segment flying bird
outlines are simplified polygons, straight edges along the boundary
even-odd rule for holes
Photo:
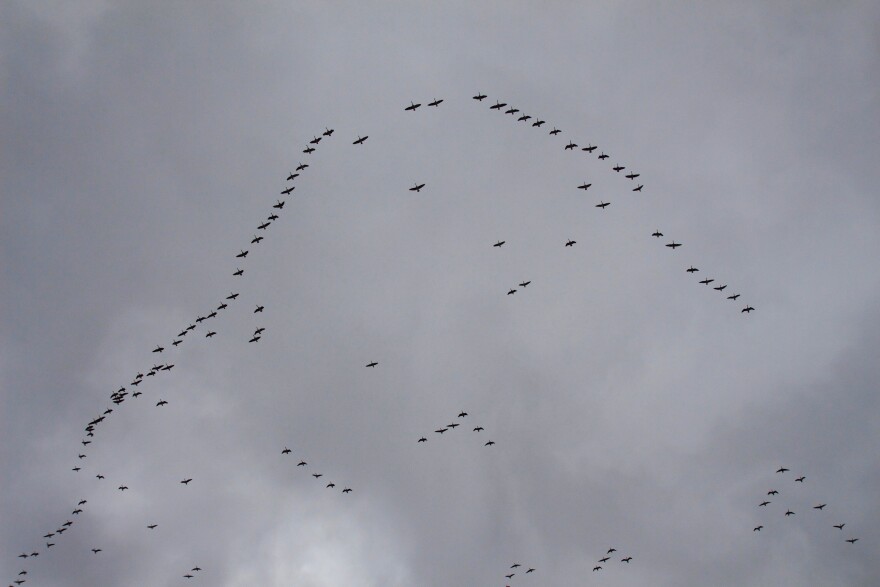
[[[324,130],[323,136],[330,136],[333,134],[334,130],[335,129],[330,129],[326,127],[325,128],[325,132]]]
[[[518,118],[518,121],[527,121],[533,117],[529,115],[523,115]]]
[[[296,171],[301,171],[310,166],[308,165],[310,164],[303,164],[301,163],[297,166]]]
[[[618,164],[614,167],[613,168],[614,171],[619,173],[621,171],[625,169],[625,167]]]
[[[492,246],[495,247],[500,247],[505,244],[506,241],[498,241]]]
[[[261,305],[257,305],[256,310],[255,308],[254,313],[256,313],[263,312],[264,308],[265,307]]]
[[[590,145],[581,149],[584,151],[591,153],[598,147]]]
[[[749,313],[752,311],[754,311],[754,308],[750,306],[747,306],[741,310],[741,313]]]
[[[463,411],[458,414],[459,419],[460,418],[462,418],[468,416],[468,413]]]
[[[294,179],[299,176],[299,173],[291,172],[289,176],[285,179],[288,181],[290,181]]]
[[[852,544],[853,544],[860,539],[858,538],[852,538],[854,539],[849,539],[845,541]]]
[[[639,184],[637,187],[632,189],[633,192],[641,192],[644,186],[642,185],[644,184]]]
[[[790,470],[781,466],[776,472],[777,473],[782,473],[787,472]]]
[[[186,478],[188,479],[181,480],[180,483],[185,485],[189,485],[187,484],[192,481],[192,478]]]
[[[631,173],[626,175],[627,178],[633,180],[636,178],[640,176],[640,174],[636,173]]]
[[[94,548],[90,550],[96,554],[102,551],[102,549],[98,548]]]
[[[425,183],[419,184],[415,183],[413,187],[409,188],[409,191],[413,191],[418,192],[426,185]]]
[[[500,102],[496,100],[496,104],[490,107],[490,109],[494,109],[499,110],[508,105],[505,103],[500,103]]]
[[[428,441],[426,437],[421,437],[417,442],[419,443]]]
[[[415,104],[412,102],[411,101],[411,105],[405,108],[405,111],[414,111],[419,107],[421,106],[421,103],[417,104]]]
[[[280,194],[285,195],[289,195],[295,188],[295,186],[291,186],[280,192]],[[282,202],[280,206],[276,205],[273,205],[273,208],[277,208],[279,209],[283,208],[283,204]]]
[[[679,243],[675,243],[674,241],[665,245],[668,247],[674,249],[681,246],[681,244]]]
[[[311,475],[317,479],[323,476],[324,475],[317,473],[315,473]]]
[[[556,135],[560,133],[562,131],[555,127],[548,133],[551,135]]]
[[[486,442],[484,446],[490,446],[495,445],[495,442],[490,440],[491,441]]]
[[[216,332],[214,331],[209,331],[205,336],[209,338],[212,337],[216,335]]]
[[[365,365],[369,368],[371,367],[375,368],[378,364],[378,362],[374,361],[373,361]]]
[[[306,466],[307,464],[308,463],[304,461],[300,461],[297,465],[298,467],[301,466]]]
[[[838,528],[836,529],[842,530],[845,525],[845,523],[842,523],[838,525],[834,525],[833,527]]]
[[[473,431],[478,432],[482,431],[485,429],[482,427],[478,426],[473,429]]]
[[[632,556],[628,556],[628,557],[623,558],[622,557],[621,562],[625,562],[628,563],[632,560]]]
[[[308,146],[303,150],[303,153],[308,154],[310,154],[314,152],[316,150],[312,147]]]
[[[578,185],[578,189],[588,190],[587,189],[593,184],[589,183],[586,183],[586,182],[579,186]]]
[[[574,150],[578,145],[570,141],[569,142],[564,148],[564,150]]]
[[[819,510],[823,510],[826,505],[828,505],[824,503],[813,507],[813,509]]]
[[[344,493],[348,493],[352,492],[352,489],[350,488],[346,488],[341,491]]]
[[[708,285],[713,282],[714,282],[714,279],[707,278],[701,281],[698,283]]]
[[[609,203],[606,203],[600,200],[600,203],[595,206],[595,207],[603,209],[609,205],[610,205],[610,201]]]
[[[273,205],[273,208],[278,209],[283,209],[285,202],[283,201],[277,200],[275,205]]]
[[[507,293],[507,295],[511,295],[516,293],[517,290],[515,289],[510,289]]]
[[[609,158],[609,155],[608,155],[603,152],[597,157],[601,160],[603,160]]]
[[[233,274],[233,276],[242,276],[244,272],[243,269],[237,268],[237,269]]]
[[[428,102],[428,106],[438,107],[444,100],[442,99],[435,99],[435,100],[429,103]]]
[[[783,514],[787,517],[791,515],[795,515],[795,512],[791,511],[792,510],[787,510],[785,514]]]
[[[565,243],[566,248],[567,247],[570,247],[577,243],[573,240],[570,240]]]
[[[287,454],[291,453],[291,449],[290,449],[286,447],[282,450],[282,454]]]
[[[242,249],[240,253],[236,255],[236,258],[244,258],[247,256],[248,252],[249,251],[243,250]]]
[[[156,353],[161,353],[163,350],[164,352],[164,347],[158,346],[151,352]]]
[[[310,144],[318,144],[322,139],[322,137],[320,137],[314,136],[312,141],[310,141]]]
[[[473,96],[473,98],[474,100],[481,101],[487,97],[485,94],[479,93],[477,95]]]
[[[759,507],[765,507],[771,503],[773,503],[769,501],[765,501],[760,504],[759,503]]]
[[[519,109],[515,108],[510,108],[504,113],[513,115],[520,111]]]
[[[148,529],[155,529],[157,526],[157,524],[152,524],[147,526]]]
[[[763,527],[764,526],[760,525],[754,528],[753,527],[753,531],[760,531]]]
[[[778,491],[776,490],[771,490],[769,491],[768,491],[767,495],[777,495],[778,493]]]
[[[519,286],[524,288],[532,282],[530,281],[525,281],[518,284]]]
[[[169,403],[165,400],[161,400],[156,404],[157,408],[159,406],[163,406],[168,404]]]
[[[352,143],[355,145],[359,145],[363,144],[366,139],[367,141],[368,136],[360,137],[360,135],[358,135],[358,139]]]
[[[739,296],[740,298],[740,294],[736,293],[738,294],[734,294],[727,297],[727,299],[734,300],[736,300]],[[803,478],[799,479],[796,479],[796,481],[802,481]]]
[[[533,127],[539,127],[545,123],[547,121],[541,120],[535,120],[537,121],[532,124]]]

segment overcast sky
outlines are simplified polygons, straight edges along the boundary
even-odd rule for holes
[[[151,585],[440,587],[449,585],[876,586],[880,580],[880,468],[876,454],[880,441],[880,197],[880,6],[873,2],[723,3],[586,2],[187,3],[6,1],[0,27],[0,580],[42,586]],[[233,294],[240,296],[182,338],[176,335]],[[169,362],[175,366],[132,386],[136,374]],[[88,439],[83,427],[109,407],[114,409]],[[497,99],[521,110],[515,116],[489,109]],[[308,155],[302,150],[327,128],[336,129]],[[516,118],[523,113],[547,121],[539,129]],[[122,386],[129,395],[115,407],[109,395]],[[284,180],[301,162],[309,165],[292,183]],[[274,211],[280,217],[265,230],[256,229]],[[70,531],[45,540],[70,519]]]

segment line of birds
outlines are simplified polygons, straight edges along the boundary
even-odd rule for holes
[[[292,454],[292,449],[285,447],[281,452],[282,455]],[[299,467],[305,467],[309,464],[304,460],[300,460],[296,466]],[[335,488],[336,484],[332,481],[326,484],[326,488]],[[317,473],[313,473],[312,476],[319,481],[323,474]],[[351,493],[352,489],[348,487],[345,487],[342,489],[342,493]]]
[[[508,103],[496,101],[495,105],[490,106],[490,110],[503,111],[507,114],[515,115],[521,112],[518,108],[508,107]],[[564,147],[565,151],[575,151],[580,145],[569,140]],[[590,143],[585,147],[581,147],[581,151],[591,154],[599,147]],[[611,203],[600,199],[599,203],[594,206],[604,211]],[[640,177],[640,173],[631,171],[624,176],[632,181]],[[585,181],[576,187],[586,192],[593,184],[589,182]],[[673,240],[664,245],[673,250],[683,245]],[[618,173],[625,171],[627,167],[617,163],[611,169]],[[473,96],[474,100],[481,102],[488,97],[481,92]],[[748,314],[756,309],[752,306],[747,304],[740,312]],[[534,117],[523,114],[516,119],[526,123]],[[531,127],[541,127],[546,121],[536,118]],[[601,151],[597,158],[604,161],[611,156]],[[642,192],[645,184],[639,184],[631,190],[637,192]],[[555,136],[561,133],[560,129],[553,127],[549,134]],[[571,248],[577,242],[570,238],[564,245]],[[727,284],[714,287],[717,291],[722,292],[727,288]],[[659,238],[663,236],[662,232],[656,229],[652,236]],[[739,298],[741,294],[733,294],[726,299],[735,300]],[[707,285],[714,282],[714,278],[699,282]],[[700,270],[691,266],[686,272],[693,273]],[[508,295],[512,295],[516,291],[512,289],[508,291]],[[500,241],[494,246],[501,246],[505,241]]]
[[[593,567],[592,571],[595,572],[600,571],[604,568],[601,565],[611,560],[611,555],[617,551],[617,548],[612,547],[607,550],[604,556],[598,559],[596,566]],[[632,556],[628,555],[628,556],[621,558],[620,561],[621,562],[629,564],[633,558]]]
[[[449,430],[452,430],[461,425],[457,422],[453,421],[453,422],[435,430],[434,433],[441,435]],[[456,416],[459,418],[464,418],[468,416],[468,412],[462,411]],[[477,426],[473,428],[473,432],[481,432],[485,430],[482,426]],[[417,443],[427,442],[428,440],[427,436],[423,436],[418,439]],[[491,446],[495,445],[495,441],[489,440],[483,446]]]
[[[827,507],[828,503],[822,503],[812,506],[812,509],[821,512]],[[772,501],[765,499],[756,507],[766,508],[772,504]],[[772,497],[780,495],[780,491],[776,489],[772,489],[767,492],[767,496]],[[783,516],[787,518],[797,514],[793,511],[788,507],[786,507],[786,511]],[[776,474],[785,474],[791,470],[783,466],[776,470]],[[842,532],[847,523],[840,523],[837,524],[830,525]],[[804,484],[807,476],[801,476],[794,479],[794,482]],[[845,540],[846,543],[854,544],[859,541],[859,538],[850,538]],[[753,532],[761,532],[765,526],[762,524],[753,528]]]

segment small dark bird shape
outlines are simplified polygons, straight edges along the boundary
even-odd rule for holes
[[[326,485],[326,488],[333,488],[335,487],[335,483],[334,483],[331,482]]]
[[[623,558],[622,557],[621,562],[625,562],[628,563],[633,559],[631,558],[633,557],[629,556],[625,558]]]
[[[510,289],[507,293],[507,295],[511,295],[516,293],[517,290],[515,289]]]
[[[256,329],[255,328],[254,334],[260,334],[265,331],[265,327],[260,327]]]
[[[674,249],[681,246],[681,244],[679,243],[675,243],[674,241],[665,245],[668,247]]]
[[[368,136],[360,137],[360,135],[358,135],[358,139],[352,143],[355,145],[359,145],[363,144],[366,139],[367,141]]]
[[[344,493],[348,493],[352,492],[352,489],[350,488],[346,488],[341,491]]]
[[[747,306],[741,310],[741,313],[749,313],[752,311],[754,311],[754,308],[750,306]]]
[[[165,400],[160,400],[156,405],[157,407],[166,405],[169,403]]]
[[[103,550],[98,548],[94,548],[90,550],[96,554],[101,551]]]
[[[106,478],[102,475],[99,474],[95,476],[97,477],[95,478],[99,479],[103,479]]]
[[[484,446],[490,446],[495,445],[495,442],[490,440],[491,441],[486,442]]]
[[[569,142],[564,148],[564,150],[574,150],[578,145],[570,141]]]
[[[769,501],[765,501],[760,504],[759,503],[759,507],[765,507],[771,503],[773,503]]]
[[[777,473],[782,473],[787,472],[790,470],[781,466],[776,472]]]
[[[77,472],[81,470],[81,468],[79,467],[75,467],[71,469],[75,472]]]
[[[310,144],[318,144],[322,139],[322,137],[318,137],[314,136],[312,141],[310,141]]]
[[[306,466],[307,464],[308,463],[304,461],[300,461],[297,465],[298,467],[301,466]]]
[[[512,573],[504,576],[509,579],[511,579],[514,575],[515,577],[515,573]]]
[[[600,559],[597,562],[603,563],[608,561],[609,559],[610,561],[610,557],[607,556]]]
[[[603,209],[609,205],[610,205],[610,201],[609,203],[607,203],[600,201],[600,203],[595,206],[598,208],[599,208]]]
[[[511,569],[517,568],[521,566],[519,563],[516,563],[510,566]]]
[[[428,441],[426,437],[421,437],[417,442],[419,443]]]
[[[537,569],[532,568],[529,568],[526,572],[526,574],[534,572]]]
[[[485,94],[478,93],[477,95],[473,96],[473,99],[479,101],[481,101],[487,97]]]
[[[299,176],[299,173],[291,172],[289,176],[285,179],[288,181],[290,181],[294,179]]]
[[[795,513],[793,511],[789,510],[788,509],[784,515],[787,517],[791,515],[795,515]]]
[[[626,175],[627,178],[633,180],[636,178],[640,176],[640,174],[636,173],[631,173]]]
[[[256,310],[255,308],[254,313],[264,312],[263,311],[265,306],[257,305]]]
[[[259,225],[258,228],[258,229],[263,230],[265,230],[270,226],[270,222],[266,222],[264,223]]]
[[[434,431],[437,433],[441,434],[448,430],[446,429],[448,428],[442,428]]]
[[[753,531],[761,531],[763,527],[761,524],[753,529]]]
[[[178,346],[183,341],[180,339],[176,340],[174,340],[172,344],[174,346]]]
[[[405,111],[415,111],[419,106],[420,108],[421,104],[415,104],[412,102],[411,101],[411,105],[405,108]]]
[[[519,286],[524,288],[528,286],[531,282],[532,281],[525,281],[518,284]]]
[[[523,115],[518,118],[518,121],[527,121],[533,117],[529,115]]]
[[[485,429],[482,427],[478,426],[473,429],[473,431],[480,432],[478,431],[482,431]]]
[[[156,353],[161,353],[164,349],[164,347],[158,346],[151,352]]]
[[[418,192],[424,187],[425,187],[425,183],[419,184],[415,183],[413,187],[409,188],[409,191],[413,191]]]
[[[291,449],[290,449],[286,447],[282,450],[282,454],[289,454],[291,453]]]
[[[567,247],[570,247],[577,243],[573,240],[570,240],[565,243],[566,248]]]
[[[259,341],[262,338],[259,336],[254,336],[247,342],[252,343],[254,343]]]
[[[598,157],[601,161],[602,160],[609,158],[609,155],[606,154],[605,155],[603,151]]]
[[[509,108],[505,113],[507,114],[511,114],[512,115],[520,111],[516,108]]]
[[[312,147],[308,147],[308,145],[303,151],[303,153],[308,154],[310,154],[314,152],[316,150]]]
[[[562,131],[555,127],[548,133],[551,135],[556,135],[560,133]]]
[[[617,549],[615,548],[610,548],[607,552],[606,554],[610,554],[617,551]]]
[[[500,247],[505,244],[506,241],[498,241],[492,246],[495,247]]]
[[[286,202],[278,200],[274,206],[273,204],[273,208],[276,209],[283,209],[283,208]]]
[[[641,192],[644,186],[642,185],[644,184],[640,184],[635,188],[633,188],[632,192]]]
[[[326,127],[325,128],[325,132],[324,130],[323,136],[330,136],[333,134],[334,130],[335,129],[330,129]]]
[[[378,362],[374,361],[364,365],[369,368],[371,367],[373,368],[377,366],[378,364]]]
[[[767,495],[777,495],[778,493],[778,491],[776,490],[770,490],[772,491],[768,491]]]
[[[129,489],[128,486],[120,485],[118,488],[118,490],[123,491]]]
[[[147,526],[148,529],[155,529],[157,526],[157,524],[152,524]]]
[[[253,244],[259,243],[260,241],[264,239],[264,237],[260,236],[259,237],[255,235],[254,236],[251,242]]]
[[[658,230],[653,233],[652,234],[651,236],[658,238],[662,237],[663,235],[663,233]]]
[[[593,568],[593,572],[601,570],[602,568],[601,566],[597,566]]]
[[[590,145],[581,149],[584,151],[591,153],[598,147]]]
[[[833,527],[838,528],[836,529],[842,530],[845,525],[845,523],[842,523],[838,525],[834,525]]]
[[[317,473],[311,475],[317,479],[324,475]]]
[[[732,300],[736,300],[739,296],[740,298],[740,294],[735,294],[728,296],[727,299]],[[797,478],[796,481],[798,481]]]
[[[849,539],[845,541],[852,544],[853,544],[860,539],[858,538],[853,538],[855,539]]]
[[[454,428],[459,426],[461,424],[456,423],[452,423],[446,426],[449,428],[455,429]]]
[[[823,510],[826,505],[828,505],[823,503],[813,507],[813,509],[819,510]]]
[[[303,164],[301,163],[297,166],[296,171],[301,171],[310,166],[308,165],[310,164]]]
[[[714,282],[714,279],[707,278],[707,279],[702,280],[698,283],[708,285],[713,282]]]
[[[190,574],[186,574],[182,576],[185,578],[193,578],[194,576]]]
[[[229,306],[225,303],[221,303],[217,308],[218,311],[221,310],[225,309]]]
[[[244,272],[243,269],[237,268],[237,269],[233,274],[233,276],[242,276]]]
[[[192,478],[186,478],[188,479],[181,480],[180,483],[186,485],[192,481]]]
[[[239,295],[238,293],[233,293],[226,297],[227,300],[232,300],[236,299]]]
[[[87,455],[83,454],[79,454],[78,457],[80,459],[86,458]]]
[[[428,106],[438,107],[444,100],[442,99],[435,99],[435,100],[429,103],[428,102]]]
[[[589,183],[586,183],[586,182],[579,186],[578,185],[578,189],[588,190],[587,189],[593,184]]]
[[[295,186],[291,186],[281,191],[280,194],[285,195],[289,195],[295,188]],[[281,203],[281,206],[275,205],[273,205],[273,208],[277,208],[279,209],[283,208],[283,203]]]
[[[209,331],[205,336],[209,338],[212,337],[216,335],[216,332],[214,331]]]
[[[494,109],[499,110],[508,105],[505,103],[501,103],[496,100],[496,104],[490,107],[490,109]]]
[[[248,252],[249,251],[243,250],[242,249],[240,253],[236,255],[236,258],[244,258],[247,256]]]
[[[618,164],[612,169],[616,172],[619,172],[625,169],[625,167]]]
[[[692,266],[685,270],[689,273],[699,272],[699,269]]]
[[[545,123],[547,121],[541,120],[535,120],[537,121],[532,124],[533,127],[539,127]]]
[[[458,414],[459,419],[460,418],[462,418],[468,416],[468,413],[463,411]]]

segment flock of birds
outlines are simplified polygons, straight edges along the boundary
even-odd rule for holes
[[[195,331],[200,327],[205,329],[204,339],[211,339],[218,335],[219,330],[214,330],[213,325],[228,308],[238,300],[240,294],[233,291],[216,305],[195,318],[193,322],[181,328],[164,347],[161,343],[151,350],[155,356],[167,357],[184,342],[195,337]],[[121,386],[110,393],[110,401],[117,409],[130,398],[135,400],[145,393],[140,387],[155,377],[169,373],[176,365],[169,360],[154,364],[143,372],[136,373],[127,384]],[[272,206],[268,216],[257,225],[256,230],[264,232],[259,235],[255,234],[250,242],[251,247],[258,245],[265,239],[263,235],[278,220],[286,204],[285,200],[278,199]],[[114,407],[108,407],[84,426],[85,437],[80,441],[84,451],[91,445],[100,425],[114,413]],[[50,550],[75,523],[71,520],[67,520],[43,535],[46,551]],[[310,156],[322,141],[334,134],[334,129],[327,128],[320,137],[316,135],[302,152]],[[453,422],[433,431],[439,436],[460,426],[459,420],[468,416],[467,412],[461,411]],[[521,113],[518,109],[498,101],[489,108],[514,116]],[[256,323],[247,343],[258,343],[266,332],[266,327]],[[547,122],[522,113],[517,120],[538,128]],[[309,164],[301,163],[287,176],[286,181],[293,182],[308,168]],[[604,557],[598,559],[593,571],[600,571],[617,550],[611,547]],[[24,552],[17,556],[27,561],[35,559],[43,552],[42,547]],[[82,472],[87,454],[79,451],[76,465],[71,469],[75,472]],[[80,499],[72,511],[71,516],[81,515],[88,500]],[[22,569],[13,583],[19,585],[25,584],[29,569]],[[250,253],[250,249],[241,249],[234,259],[244,264]],[[202,569],[194,565],[191,570],[181,576],[186,579],[194,579]],[[522,565],[514,563],[505,578],[512,579]],[[291,182],[279,194],[289,196],[297,187]],[[265,306],[255,303],[252,315],[264,314]],[[418,193],[426,187],[426,183],[417,183],[408,190]],[[234,278],[243,277],[245,270],[239,266],[231,273]],[[590,143],[579,150],[591,154],[598,148]],[[563,150],[575,151],[579,145],[569,140]],[[640,177],[639,173],[631,171],[624,176],[633,182]],[[358,136],[351,144],[363,145],[369,136]],[[97,544],[90,549],[93,555],[103,553],[105,549]],[[422,105],[412,102],[405,111],[416,112]],[[169,401],[159,397],[155,407],[169,406]],[[445,100],[436,99],[428,103],[428,107],[438,107]],[[600,200],[596,207],[604,211],[611,203]],[[665,245],[673,250],[683,245],[673,240]],[[593,185],[585,181],[576,188],[586,191]],[[194,479],[188,476],[178,482],[187,487]],[[618,173],[627,169],[623,165],[615,164],[611,169]],[[117,488],[120,493],[128,490],[129,486],[122,481]],[[104,474],[96,471],[95,478],[99,483],[107,478]],[[366,364],[366,368],[376,368],[380,362],[373,360]],[[159,524],[151,523],[144,526],[149,531],[155,531]],[[749,304],[742,309],[742,313],[749,313],[755,309]],[[631,191],[640,193],[645,185],[637,184]],[[519,288],[525,289],[532,281],[523,281],[518,284]],[[332,480],[324,486],[332,490],[338,486]],[[577,241],[570,239],[565,242],[565,247],[573,247]],[[473,99],[480,102],[488,96],[479,93]],[[305,468],[309,464],[301,458],[296,466]],[[352,487],[342,486],[341,493],[352,493]],[[597,158],[604,161],[610,156],[601,151]],[[281,455],[292,455],[292,449],[284,447]],[[619,559],[623,563],[631,563],[632,555]],[[493,246],[500,249],[506,242],[500,239]],[[728,285],[719,285],[713,288],[722,293]],[[563,132],[555,127],[549,133],[554,136]],[[710,285],[714,279],[703,279],[700,284]],[[664,234],[656,230],[652,236],[660,239]],[[428,436],[421,436],[417,443],[428,442]],[[483,446],[491,447],[496,443],[488,439]],[[324,476],[320,473],[311,473],[317,481]],[[509,288],[507,296],[518,292],[517,288]],[[483,432],[483,426],[475,426],[473,432]],[[536,571],[530,566],[523,574],[527,575]],[[686,272],[694,273],[700,270],[692,266]],[[736,300],[740,294],[732,294],[727,299]],[[834,527],[843,530],[844,523]],[[853,543],[858,539],[854,538],[847,541]],[[770,505],[769,500],[760,506]],[[795,514],[788,510],[786,516]],[[815,508],[824,509],[824,504]],[[760,531],[763,525],[754,529]]]
[[[782,493],[776,489],[771,489],[767,492],[766,497],[774,499]],[[811,509],[823,513],[828,504],[826,503],[820,503],[813,506]],[[828,524],[842,533],[847,523],[842,522],[835,524]],[[757,507],[762,508],[768,508],[774,501],[765,498]],[[786,506],[786,510],[783,514],[785,518],[796,515],[796,512],[791,510],[789,506]],[[794,479],[794,483],[806,484],[806,476],[802,475]],[[844,540],[846,543],[853,544],[859,541],[859,537],[851,537]],[[775,474],[784,474],[790,472],[790,468],[780,467]],[[764,524],[753,527],[753,532],[761,532],[764,528]]]

